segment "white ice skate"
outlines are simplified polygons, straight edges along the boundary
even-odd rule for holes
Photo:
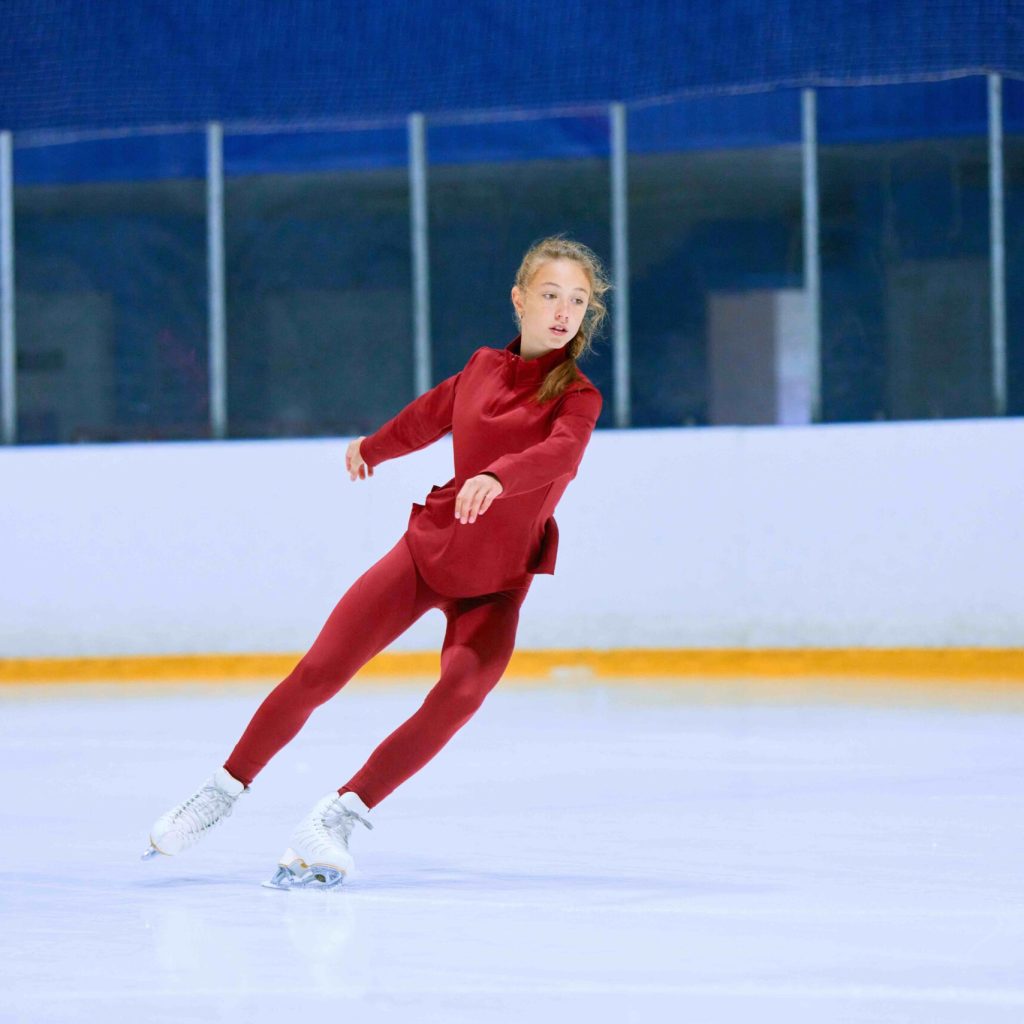
[[[370,810],[355,793],[347,792],[340,796],[334,792],[318,801],[310,813],[300,822],[291,838],[289,846],[281,857],[276,874],[262,885],[270,888],[285,889],[303,888],[314,889],[327,889],[339,886],[354,869],[354,861],[348,849],[349,838],[357,820],[371,830],[374,826],[364,817]]]
[[[157,819],[150,832],[150,847],[142,854],[142,859],[149,859],[159,854],[174,855],[192,846],[220,821],[231,814],[235,801],[247,788],[233,777],[222,766],[198,790],[187,799]]]

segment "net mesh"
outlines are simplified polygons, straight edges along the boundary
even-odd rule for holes
[[[786,87],[912,81],[997,71],[1018,76],[1024,73],[1024,23],[1015,0],[934,0],[924,5],[906,0],[871,0],[853,5],[842,0],[725,0],[717,3],[617,0],[596,4],[523,0],[508,5],[475,0],[453,5],[434,0],[371,4],[232,0],[211,4],[141,0],[88,5],[64,0],[6,0],[0,20],[0,125],[18,131],[64,128],[90,130],[169,124],[338,122],[403,116],[411,110],[453,117],[470,110],[542,110],[603,104],[615,100],[633,103],[712,92],[739,93]]]
[[[537,237],[563,230],[611,260],[609,100],[625,101],[627,112],[632,424],[641,426],[990,415],[992,405],[986,70],[1004,72],[1008,412],[1024,413],[1024,185],[1021,21],[1007,3],[931,3],[926,16],[903,3],[549,4],[326,4],[96,5],[12,0],[0,15],[0,127],[14,129],[18,438],[25,443],[209,437],[205,120],[224,121],[229,436],[234,438],[366,434],[414,396],[407,113],[426,110],[432,380],[455,373],[478,345],[505,345],[515,333],[508,294],[521,253]],[[822,291],[820,363],[810,361],[805,287],[801,85],[818,85]],[[602,426],[610,425],[614,406],[609,332],[584,369],[606,395]]]

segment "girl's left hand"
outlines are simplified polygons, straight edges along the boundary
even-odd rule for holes
[[[465,481],[456,498],[455,505],[455,517],[463,524],[474,523],[478,515],[482,515],[488,510],[494,499],[502,493],[504,487],[495,477],[488,474],[480,474]]]

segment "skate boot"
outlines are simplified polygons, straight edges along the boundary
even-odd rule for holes
[[[364,816],[370,810],[355,793],[347,792],[341,795],[332,793],[318,801],[311,812],[299,823],[291,838],[289,846],[281,857],[275,875],[263,886],[281,889],[305,888],[312,889],[329,889],[342,884],[346,875],[354,872],[354,861],[348,849],[348,840],[357,821],[370,829],[374,827]]]
[[[150,831],[150,848],[142,855],[142,859],[148,859],[159,854],[171,855],[176,854],[193,845],[214,826],[220,821],[231,814],[235,801],[247,788],[235,779],[222,766],[193,795],[157,819]]]

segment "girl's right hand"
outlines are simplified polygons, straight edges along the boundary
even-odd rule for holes
[[[358,438],[350,443],[347,449],[345,458],[346,468],[352,481],[366,478],[373,475],[373,468],[366,464],[361,455],[360,448],[361,442],[366,436]]]

